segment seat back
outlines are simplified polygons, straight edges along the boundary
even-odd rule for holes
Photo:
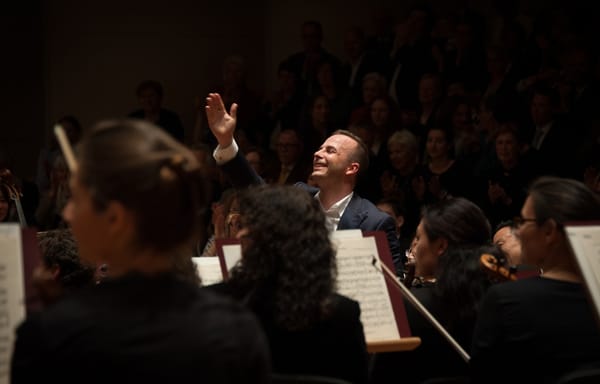
[[[600,368],[581,368],[566,374],[559,379],[555,384],[595,384],[600,383]]]
[[[271,375],[271,383],[274,384],[351,384],[351,383],[342,379],[330,377],[310,375],[280,374],[275,373]]]

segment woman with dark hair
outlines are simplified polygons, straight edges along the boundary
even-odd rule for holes
[[[469,185],[468,178],[469,172],[466,168],[464,163],[455,158],[454,153],[454,136],[452,130],[438,127],[435,127],[428,130],[426,137],[424,163],[416,172],[416,176],[412,184],[413,192],[418,199],[423,204],[430,204],[451,197],[465,197]]]
[[[325,224],[325,216],[318,201],[305,192],[290,186],[275,187],[259,186],[248,190],[240,196],[240,209],[242,228],[238,235],[242,245],[242,262],[233,268],[229,281],[210,288],[226,293],[243,302],[256,313],[269,339],[274,373],[317,375],[339,378],[355,383],[367,383],[367,355],[362,324],[360,320],[360,308],[357,302],[335,293],[336,279],[335,251],[332,247]]]
[[[77,241],[82,262],[96,265],[109,264],[110,275],[101,284],[80,290],[62,299],[39,316],[29,317],[18,329],[12,364],[12,383],[28,383],[44,381],[70,383],[143,382],[147,383],[190,382],[199,378],[213,383],[264,383],[268,375],[268,355],[264,338],[253,316],[238,305],[214,296],[180,277],[179,267],[187,256],[207,203],[206,183],[193,153],[159,128],[142,120],[117,120],[103,122],[93,127],[77,146],[77,170],[70,175],[71,195],[63,213]]]
[[[463,198],[452,198],[425,207],[413,241],[411,250],[415,258],[415,278],[411,285],[411,291],[467,353],[470,349],[472,329],[475,323],[481,300],[490,283],[486,274],[480,267],[479,261],[481,253],[492,253],[500,257],[500,251],[490,247],[491,228],[481,209],[473,203]],[[401,381],[405,383],[420,383],[424,380],[433,378],[468,376],[468,365],[461,357],[428,321],[410,304],[406,303],[407,315],[412,334],[421,338],[422,344],[414,351],[398,354],[390,353],[377,356],[373,372],[373,383],[384,383]]]
[[[521,244],[523,263],[539,267],[543,271],[541,276],[496,285],[489,290],[483,301],[479,318],[474,332],[471,363],[475,382],[502,383],[512,381],[515,372],[519,372],[519,382],[553,383],[563,375],[580,367],[600,363],[600,333],[592,307],[588,300],[582,278],[566,233],[564,225],[570,221],[600,220],[600,197],[579,181],[552,177],[542,177],[532,184],[520,215],[515,221]],[[511,356],[511,371],[498,369],[498,361],[505,359],[507,355]]]

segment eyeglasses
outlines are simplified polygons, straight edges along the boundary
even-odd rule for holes
[[[522,216],[518,216],[513,218],[514,228],[518,228],[522,226],[524,223],[529,222],[535,222],[539,221],[535,218],[523,218]]]

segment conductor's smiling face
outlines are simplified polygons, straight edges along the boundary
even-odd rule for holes
[[[330,136],[314,154],[313,161],[313,170],[312,177],[316,180],[327,178],[334,178],[338,179],[344,176],[348,168],[351,164],[350,155],[358,147],[358,143],[348,136],[340,134]]]

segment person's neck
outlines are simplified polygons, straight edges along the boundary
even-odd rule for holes
[[[516,158],[512,158],[514,159],[509,159],[502,161],[501,162],[503,170],[508,171],[512,170],[516,167],[518,163],[518,159]]]
[[[144,111],[144,118],[149,121],[153,122],[157,122],[159,120],[160,114],[160,109],[156,109],[158,110],[148,110]]]
[[[582,279],[581,275],[575,270],[565,270],[554,268],[549,270],[543,269],[542,277],[562,281],[576,283],[581,283]]]
[[[109,277],[119,277],[132,272],[137,272],[149,276],[157,275],[172,270],[174,256],[150,250],[145,250],[119,255],[118,257],[114,257],[109,264]]]
[[[441,156],[439,157],[431,158],[429,162],[429,166],[431,171],[435,173],[441,173],[447,170],[450,166],[452,162],[452,159],[446,156]]]
[[[336,96],[336,89],[334,85],[332,84],[329,84],[325,85],[321,85],[321,89],[323,94],[330,100],[334,99]]]
[[[558,246],[554,252],[546,257],[545,261],[541,267],[542,271],[542,277],[552,279],[569,282],[578,283],[582,283],[582,278],[577,266],[574,263],[575,256],[571,253],[570,249],[566,249],[565,247]]]
[[[323,183],[319,183],[320,190],[319,193],[319,199],[323,208],[326,210],[339,201],[348,195],[353,191],[353,185],[342,182],[343,183],[336,184],[332,183],[323,185]]]

